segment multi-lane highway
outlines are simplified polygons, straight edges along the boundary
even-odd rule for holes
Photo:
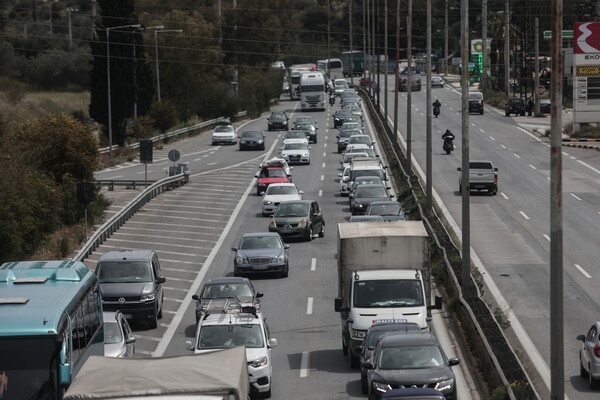
[[[510,317],[514,332],[525,345],[522,351],[535,362],[545,383],[549,385],[550,342],[550,277],[549,268],[550,246],[550,141],[524,128],[536,124],[535,118],[521,117],[505,117],[503,111],[486,106],[484,115],[471,114],[469,118],[470,160],[490,159],[499,170],[499,191],[497,196],[473,193],[471,197],[471,245],[482,264],[484,277],[491,279],[513,313]],[[596,399],[599,393],[590,390],[588,382],[579,377],[579,364],[577,335],[586,333],[600,314],[600,293],[597,289],[600,270],[597,261],[597,238],[600,226],[600,159],[595,151],[568,148],[563,151],[563,206],[565,341],[565,388],[569,399]],[[461,197],[458,191],[458,174],[456,168],[461,166],[461,100],[460,89],[446,88],[432,90],[432,102],[437,98],[442,102],[441,115],[433,120],[433,187],[455,222],[461,226]],[[414,161],[424,169],[425,164],[426,100],[426,91],[412,93],[412,145]],[[443,154],[441,135],[448,128],[456,135],[456,151],[449,155]],[[399,119],[401,133],[406,140],[406,93],[400,95]],[[393,92],[389,93],[388,114],[393,112]],[[542,399],[550,396],[540,390]],[[522,335],[518,330],[520,324],[524,330]],[[393,90],[391,77],[388,90]],[[538,388],[544,385],[538,380]]]

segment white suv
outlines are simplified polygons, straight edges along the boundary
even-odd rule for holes
[[[196,354],[210,352],[220,349],[241,346],[246,347],[246,356],[248,363],[248,370],[251,389],[251,393],[260,394],[265,397],[270,397],[271,393],[272,362],[271,349],[277,345],[277,340],[271,337],[266,319],[252,307],[244,307],[231,303],[231,307],[227,306],[213,312],[209,306],[206,313],[198,323],[194,343],[186,340],[186,349],[192,351]]]

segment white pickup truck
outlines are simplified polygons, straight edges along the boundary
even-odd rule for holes
[[[487,190],[492,195],[496,195],[498,190],[498,177],[497,173],[498,169],[494,167],[491,161],[470,161],[469,166],[469,183],[468,187],[470,191],[474,191]],[[459,192],[462,193],[462,172],[459,176]],[[458,166],[457,171],[461,172],[462,168]]]

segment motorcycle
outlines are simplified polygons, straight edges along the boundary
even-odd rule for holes
[[[434,106],[433,111],[435,118],[437,118],[440,113],[440,107],[436,106]]]
[[[329,102],[332,107],[335,103],[335,95],[330,95],[329,98]]]
[[[444,152],[445,150],[446,154],[450,154],[454,149],[454,146],[453,141],[455,137],[452,135],[453,136],[448,136],[444,137],[443,150]]]

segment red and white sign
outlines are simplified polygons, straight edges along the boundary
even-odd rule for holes
[[[574,53],[600,53],[600,22],[574,22],[573,33],[574,37],[573,50]]]
[[[545,92],[545,87],[542,85],[540,85],[536,87],[536,93],[540,96],[542,96]]]

